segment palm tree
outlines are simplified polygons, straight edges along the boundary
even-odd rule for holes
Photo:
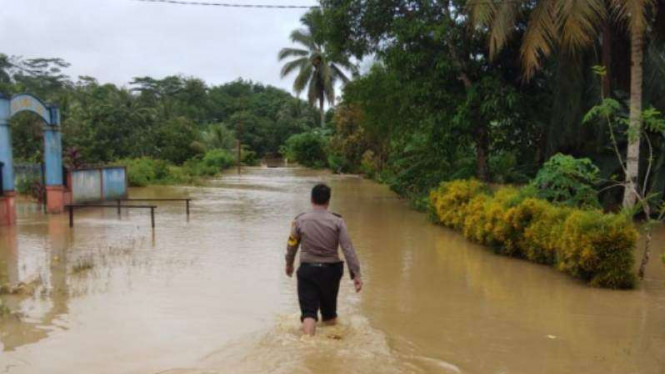
[[[290,37],[293,43],[299,44],[299,48],[284,48],[277,54],[280,61],[292,58],[290,61],[286,62],[281,71],[281,77],[283,78],[297,71],[293,86],[294,90],[298,95],[307,88],[309,104],[313,106],[318,102],[321,113],[321,126],[324,125],[325,118],[324,105],[326,100],[330,105],[334,105],[335,95],[335,84],[339,81],[346,84],[349,80],[343,69],[356,73],[356,68],[346,56],[333,56],[326,50],[324,40],[320,32],[322,14],[320,9],[314,9],[300,19],[305,28],[293,30]]]
[[[648,10],[654,6],[654,0],[612,0],[619,15],[628,20],[631,39],[631,72],[629,134],[629,141],[626,160],[626,187],[623,200],[623,207],[631,208],[636,204],[639,172],[639,159],[642,124],[643,69],[644,53],[644,37],[648,21],[646,15]]]
[[[623,206],[631,209],[635,204],[637,183],[639,172],[639,157],[642,122],[642,106],[644,38],[648,22],[647,14],[655,7],[655,0],[538,0],[529,17],[524,34],[520,51],[525,77],[530,79],[541,66],[541,61],[552,54],[558,48],[573,54],[596,43],[601,32],[601,25],[613,13],[619,21],[627,22],[631,40],[631,70],[629,140],[627,149],[625,187]],[[490,57],[494,57],[505,45],[517,28],[518,20],[530,1],[524,0],[470,0],[469,5],[472,17],[476,24],[489,28]]]

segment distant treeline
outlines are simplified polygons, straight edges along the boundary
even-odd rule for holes
[[[113,162],[120,159],[149,158],[180,164],[192,159],[204,159],[206,152],[233,149],[237,136],[241,139],[247,156],[254,159],[266,155],[275,155],[289,136],[309,130],[317,125],[319,112],[282,89],[242,80],[211,87],[200,79],[180,76],[171,76],[160,79],[148,77],[136,77],[126,87],[100,83],[92,77],[80,77],[74,80],[62,72],[68,63],[60,59],[28,59],[0,54],[0,92],[10,95],[21,92],[31,93],[50,103],[59,105],[62,115],[63,144],[67,162],[92,164]],[[14,156],[17,160],[40,162],[43,145],[42,124],[36,116],[24,113],[12,119],[12,129]]]

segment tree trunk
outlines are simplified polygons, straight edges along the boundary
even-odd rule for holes
[[[489,137],[488,130],[487,126],[483,124],[478,127],[476,133],[476,177],[482,181],[489,182],[489,168],[488,164],[489,150]]]
[[[602,39],[602,63],[606,70],[605,74],[602,78],[602,96],[605,98],[609,98],[611,95],[611,88],[612,66],[612,50],[611,46],[612,42],[612,34],[610,24],[611,20],[605,20],[603,24]]]
[[[639,167],[639,160],[642,120],[642,100],[643,78],[643,62],[644,32],[634,32],[631,36],[631,65],[630,108],[629,141],[627,152],[626,165],[626,184],[624,192],[623,203],[624,208],[631,208],[635,205],[636,199],[636,192],[638,187]]]
[[[325,124],[325,120],[324,103],[324,99],[323,95],[319,98],[319,102],[321,114],[320,124],[321,128],[324,128]]]

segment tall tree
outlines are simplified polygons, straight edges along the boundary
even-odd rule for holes
[[[646,28],[649,23],[648,15],[655,7],[655,0],[566,0],[537,0],[533,8],[529,9],[531,2],[524,0],[506,1],[469,0],[469,6],[474,23],[489,28],[489,36],[490,56],[495,56],[500,52],[510,38],[519,28],[520,18],[526,8],[531,10],[522,40],[521,53],[525,77],[530,79],[540,67],[543,59],[549,57],[557,48],[561,48],[565,53],[574,54],[595,44],[602,33],[602,25],[612,14],[616,15],[616,22],[627,22],[631,40],[631,70],[629,143],[627,149],[625,187],[623,202],[624,207],[632,208],[636,201],[635,190],[638,184],[639,170],[639,157],[642,121],[643,66]]]
[[[628,21],[631,39],[631,68],[629,141],[626,160],[626,185],[623,202],[624,207],[631,208],[636,204],[639,173],[639,162],[642,127],[643,73],[645,39],[645,33],[648,22],[647,13],[655,5],[653,0],[612,0],[620,16]]]
[[[324,105],[326,100],[330,105],[334,105],[335,97],[335,84],[339,81],[346,83],[350,80],[343,69],[349,70],[355,74],[356,68],[347,57],[339,54],[335,55],[329,53],[326,47],[322,31],[322,11],[317,8],[307,13],[301,20],[305,28],[294,30],[291,34],[291,41],[300,47],[288,47],[281,50],[278,55],[280,61],[290,59],[283,67],[281,71],[282,79],[297,70],[297,74],[293,86],[294,91],[299,94],[307,88],[309,105],[315,105],[318,101],[321,117],[321,127],[325,121]]]

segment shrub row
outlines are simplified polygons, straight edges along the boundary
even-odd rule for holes
[[[633,288],[635,283],[634,262],[634,250],[638,236],[636,228],[628,217],[615,214],[606,214],[599,210],[585,210],[557,205],[532,196],[529,189],[502,188],[492,194],[487,186],[475,180],[460,180],[443,183],[429,195],[433,216],[439,223],[462,232],[468,239],[492,247],[499,253],[553,266],[562,271],[596,286],[611,288]]]
[[[142,187],[152,184],[189,184],[197,182],[199,178],[217,175],[220,171],[229,168],[235,164],[235,157],[228,151],[220,149],[216,149],[207,152],[201,157],[188,160],[181,166],[173,165],[166,161],[147,157],[120,160],[118,163],[127,166],[128,179],[130,186]]]

